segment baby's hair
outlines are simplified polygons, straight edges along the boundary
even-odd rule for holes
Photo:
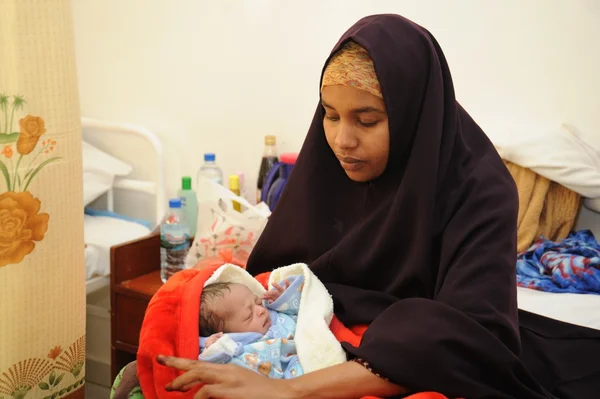
[[[200,303],[200,315],[199,320],[200,336],[204,337],[208,337],[223,330],[223,320],[220,319],[211,308],[210,305],[213,300],[218,297],[224,297],[226,291],[230,291],[230,287],[231,283],[225,282],[217,282],[204,287],[201,294]]]

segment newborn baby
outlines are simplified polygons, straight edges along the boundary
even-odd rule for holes
[[[288,278],[264,294],[262,298],[257,296],[245,285],[236,283],[214,283],[203,288],[200,306],[200,360],[218,363],[231,363],[249,368],[271,378],[291,378],[302,375],[303,371],[299,362],[294,341],[297,317],[304,278],[300,275]]]

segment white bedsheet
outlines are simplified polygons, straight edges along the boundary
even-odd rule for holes
[[[84,241],[87,246],[85,250],[86,270],[86,280],[96,276],[108,276],[110,273],[110,248],[115,245],[139,238],[148,234],[150,230],[140,224],[110,217],[84,215]]]
[[[586,294],[552,293],[517,287],[518,301],[519,308],[530,312],[554,319],[573,324],[600,330],[600,295]]]

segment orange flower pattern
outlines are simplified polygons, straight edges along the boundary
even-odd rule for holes
[[[5,145],[1,153],[7,158],[9,159],[11,158],[13,154],[13,150],[11,145]]]
[[[44,140],[42,143],[42,149],[46,155],[53,151],[56,145],[57,144],[55,140]]]
[[[26,117],[19,120],[20,132],[17,142],[17,149],[20,154],[25,155],[31,153],[37,144],[40,138],[46,131],[44,120],[38,116],[27,115]]]
[[[6,192],[0,195],[0,267],[21,262],[25,256],[32,252],[35,247],[34,241],[42,241],[48,228],[49,214],[45,213],[38,213],[42,204],[39,199],[33,197],[31,193],[27,192]]]
[[[0,95],[0,102],[4,101],[2,107],[6,119],[10,112],[10,119],[5,120],[4,127],[0,132],[0,137],[5,145],[0,151],[0,179],[4,179],[6,187],[6,192],[0,195],[0,267],[19,263],[34,250],[36,241],[42,241],[48,229],[49,214],[40,212],[41,202],[28,191],[32,182],[47,165],[60,159],[59,156],[45,156],[55,150],[57,143],[54,139],[41,140],[41,136],[47,133],[44,118],[29,114],[18,120],[19,132],[15,132],[13,128],[13,119],[15,112],[21,110],[27,102],[23,96],[12,96],[12,104],[10,100],[11,96]]]
[[[53,360],[57,360],[55,359],[61,354],[62,350],[61,346],[55,346],[55,347],[51,349],[47,356],[49,358]]]
[[[81,388],[84,382],[84,377],[79,376],[85,365],[85,334],[72,344],[67,350],[63,351],[61,346],[57,345],[49,351],[47,358],[30,358],[19,362],[4,370],[0,370],[0,399],[6,398],[2,395],[8,395],[8,397],[21,399],[28,397],[60,398],[68,396],[73,391]],[[73,375],[70,385],[65,378],[65,371]]]
[[[208,264],[212,264],[212,262],[230,263],[245,267],[247,260],[256,240],[255,233],[247,231],[242,227],[231,225],[223,216],[216,216],[210,228],[211,234],[196,241],[195,248],[197,260],[203,265]]]

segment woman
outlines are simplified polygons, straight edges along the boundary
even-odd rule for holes
[[[520,359],[521,350],[517,316],[515,272],[517,199],[515,184],[488,138],[456,101],[450,73],[442,51],[431,33],[398,15],[376,15],[359,20],[340,40],[323,68],[321,100],[289,183],[250,259],[247,270],[255,275],[285,264],[307,262],[334,297],[336,314],[345,326],[368,325],[360,344],[342,343],[352,361],[291,380],[269,380],[246,370],[173,358],[159,358],[166,365],[189,371],[172,382],[171,389],[186,389],[199,382],[207,383],[196,396],[200,398],[264,398],[308,398],[348,398],[369,395],[384,397],[403,395],[411,392],[436,391],[449,397],[484,398],[552,398],[527,371]]]

